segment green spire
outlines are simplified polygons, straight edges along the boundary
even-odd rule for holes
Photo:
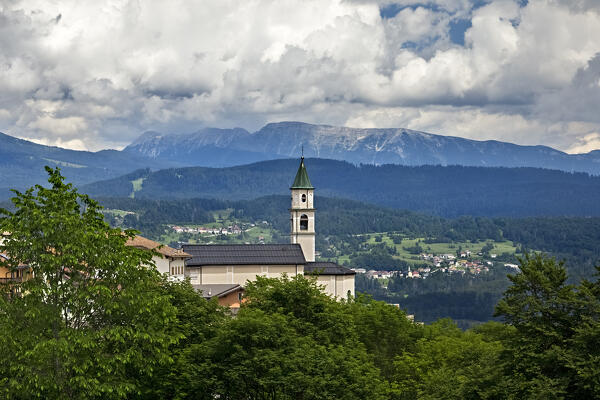
[[[291,188],[289,189],[314,189],[311,183],[306,170],[304,163],[304,157],[302,157],[300,165]]]

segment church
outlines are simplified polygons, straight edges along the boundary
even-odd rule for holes
[[[326,293],[339,299],[355,295],[355,272],[332,262],[320,262],[315,260],[315,207],[314,188],[311,183],[302,156],[299,167],[291,188],[290,229],[291,240],[289,244],[183,244],[183,252],[176,255],[185,258],[183,273],[198,290],[202,290],[205,297],[218,296],[223,305],[237,306],[236,301],[241,300],[241,293],[246,282],[254,280],[258,276],[276,278],[286,274],[291,277],[300,274],[315,276],[318,283],[323,286]]]

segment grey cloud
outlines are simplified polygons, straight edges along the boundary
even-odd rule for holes
[[[541,94],[538,98],[535,105],[535,112],[541,116],[545,116],[553,121],[573,121],[589,123],[596,123],[600,124],[600,114],[597,107],[600,103],[600,53],[598,53],[587,65],[579,70],[571,83],[567,86],[558,90]]]
[[[41,2],[32,10],[23,2],[0,7],[0,129],[11,134],[65,144],[78,139],[91,148],[123,146],[144,130],[190,131],[202,126],[257,128],[267,121],[297,119],[315,123],[376,125],[393,123],[474,137],[487,135],[494,123],[520,119],[513,132],[498,128],[497,140],[531,141],[534,137],[518,137],[531,129],[548,132],[534,138],[567,148],[573,141],[590,134],[600,124],[589,103],[598,101],[598,86],[592,86],[600,61],[590,60],[600,47],[593,35],[600,24],[600,16],[593,12],[579,13],[594,3],[580,0],[575,8],[559,2],[531,2],[525,8],[509,1],[496,1],[480,8],[464,0],[398,1],[402,5],[411,5],[391,18],[381,19],[378,8],[390,2],[349,1],[281,3],[262,0],[248,0],[242,14],[237,6],[220,1],[186,5],[187,9],[164,8],[164,3],[126,1],[109,6],[65,0],[54,5]],[[449,24],[457,18],[472,18],[472,27],[467,31],[465,47],[449,41]],[[569,99],[567,107],[560,99]]]

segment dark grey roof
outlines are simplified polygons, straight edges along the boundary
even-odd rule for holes
[[[202,292],[203,297],[208,298],[216,296],[221,297],[226,295],[232,292],[240,289],[243,290],[243,288],[238,284],[202,284],[198,285],[192,285],[195,290]]]
[[[221,245],[205,245],[183,244],[184,251],[193,257],[185,261],[187,266],[218,265],[290,265],[305,264],[305,259],[301,248],[299,244],[246,244]]]
[[[356,275],[355,271],[344,267],[332,262],[307,262],[304,267],[304,273],[308,275],[316,274],[323,275]]]

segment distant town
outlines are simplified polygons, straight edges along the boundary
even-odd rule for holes
[[[464,274],[477,275],[489,272],[491,267],[500,266],[516,271],[520,268],[516,263],[498,262],[499,255],[495,253],[485,253],[480,252],[474,253],[470,250],[460,250],[456,254],[448,253],[437,254],[433,253],[421,253],[416,258],[423,263],[401,270],[394,268],[387,269],[375,268],[350,268],[359,274],[363,274],[368,278],[385,280],[393,277],[411,279],[426,279],[433,274]],[[205,239],[213,236],[216,241],[219,237],[245,234],[258,228],[265,228],[271,226],[268,221],[264,220],[253,223],[233,223],[220,226],[189,226],[171,225],[169,229],[178,234],[197,235]],[[265,236],[259,235],[252,238],[255,243],[265,244]]]
[[[451,254],[436,255],[423,253],[419,256],[422,260],[432,262],[432,267],[419,267],[413,268],[409,267],[407,272],[395,270],[368,270],[365,268],[353,268],[354,271],[360,274],[365,274],[368,278],[379,279],[388,279],[393,277],[397,277],[411,279],[425,279],[435,273],[460,274],[468,274],[477,275],[488,272],[494,264],[492,261],[474,260],[470,261],[466,259],[458,258]],[[518,271],[520,267],[516,264],[510,263],[501,263],[505,267]],[[460,254],[461,257],[468,257],[472,254],[468,251]],[[496,258],[497,254],[491,254],[490,258]]]

